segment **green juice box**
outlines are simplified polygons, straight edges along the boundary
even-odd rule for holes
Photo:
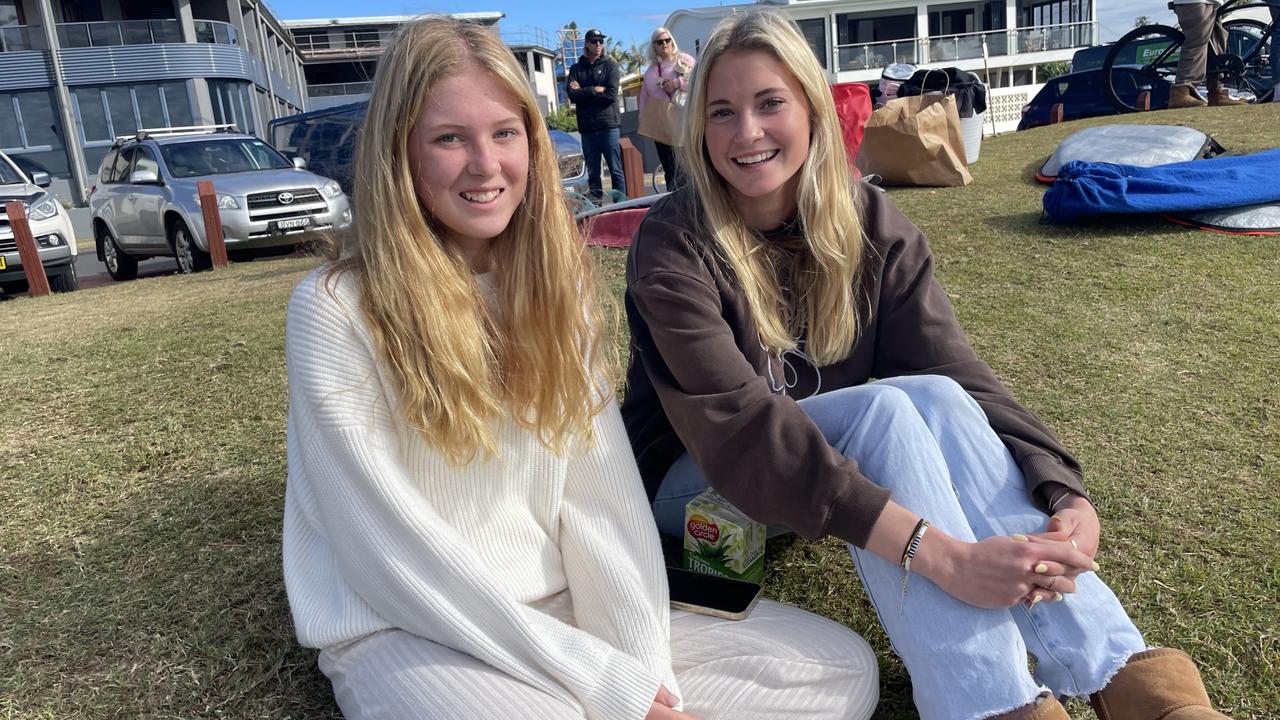
[[[683,552],[683,565],[687,569],[703,573],[758,583],[762,583],[764,575],[765,526],[748,518],[712,489],[708,489],[686,504]]]

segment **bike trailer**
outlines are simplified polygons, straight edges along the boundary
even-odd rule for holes
[[[1224,152],[1224,148],[1210,136],[1193,128],[1177,126],[1125,124],[1110,124],[1077,131],[1062,141],[1036,174],[1037,181],[1053,183],[1063,165],[1073,161],[1107,162],[1124,165],[1148,167],[1217,156]]]

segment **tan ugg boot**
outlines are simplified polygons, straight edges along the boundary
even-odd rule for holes
[[[1171,88],[1168,105],[1168,109],[1178,109],[1196,107],[1204,107],[1207,103],[1199,97],[1191,85],[1175,85]]]
[[[1046,693],[1038,697],[1035,702],[1000,715],[994,716],[987,720],[1070,720],[1069,716],[1055,696]]]
[[[1225,88],[1217,88],[1209,93],[1208,105],[1213,106],[1232,106],[1248,104],[1246,100],[1233,98]]]
[[[1195,664],[1185,652],[1171,648],[1158,648],[1133,655],[1104,689],[1089,698],[1099,720],[1231,720],[1213,709]]]

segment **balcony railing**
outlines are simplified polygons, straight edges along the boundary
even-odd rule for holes
[[[178,43],[183,43],[180,21],[176,19],[112,21],[66,23],[58,23],[57,30],[60,43],[63,48],[71,48]],[[235,26],[225,22],[210,20],[194,20],[196,43],[238,45],[238,36]]]
[[[42,26],[26,26],[16,25],[0,27],[0,52],[12,52],[38,50],[45,49],[45,40]]]
[[[985,38],[988,56],[1000,56],[1012,54],[1086,47],[1096,43],[1098,27],[1096,22],[1082,22],[1058,25],[1000,30],[872,43],[837,45],[837,68],[842,71],[877,69],[893,63],[922,64],[982,58]]]
[[[557,42],[550,33],[543,29],[535,27],[524,27],[512,30],[504,30],[501,34],[502,41],[509,46],[534,46],[550,50],[554,52],[557,48]]]
[[[196,36],[196,41],[200,43],[238,45],[238,32],[236,26],[225,22],[210,20],[195,20],[194,24]]]
[[[370,80],[363,82],[357,82],[309,85],[307,91],[308,97],[326,97],[367,94],[371,93],[373,84]]]
[[[311,55],[342,54],[378,54],[392,34],[391,30],[361,30],[359,31],[343,31],[339,37],[331,36],[328,32],[320,33],[295,32],[294,37],[296,47],[299,52]]]
[[[58,24],[57,31],[60,44],[63,48],[95,47],[171,43],[183,43],[180,22],[175,19],[156,20],[113,21],[62,23]]]

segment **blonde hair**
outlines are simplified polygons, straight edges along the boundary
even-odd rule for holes
[[[647,60],[650,65],[657,65],[660,61],[657,55],[656,46],[656,40],[664,33],[671,38],[671,59],[678,58],[680,51],[674,36],[666,27],[660,26],[652,32],[646,54]]]
[[[526,80],[509,50],[492,30],[440,15],[415,20],[399,30],[381,57],[358,145],[354,176],[358,209],[351,255],[335,261],[333,272],[351,270],[361,279],[361,307],[371,329],[376,348],[398,391],[402,418],[456,465],[472,461],[480,450],[495,455],[494,421],[507,414],[554,452],[564,452],[572,441],[592,442],[591,421],[610,395],[597,359],[599,318],[590,263],[563,197],[556,154]],[[414,172],[408,157],[409,137],[429,92],[443,79],[474,68],[493,75],[518,100],[529,145],[529,175],[526,193],[504,232],[493,240],[491,249],[501,312],[491,313],[461,251],[448,242],[415,191]]]
[[[818,365],[827,365],[845,358],[851,352],[859,327],[857,288],[866,240],[851,189],[851,176],[838,119],[826,77],[807,42],[793,23],[772,11],[752,11],[727,17],[713,30],[697,63],[683,129],[682,163],[701,204],[698,220],[701,232],[709,236],[741,286],[762,343],[775,355],[797,347],[799,337],[805,338],[806,351]],[[794,295],[789,298],[774,266],[767,239],[747,225],[732,203],[725,181],[714,168],[705,144],[709,77],[716,64],[728,53],[765,52],[794,74],[809,104],[810,148],[799,173],[798,220],[806,249],[789,274]]]

